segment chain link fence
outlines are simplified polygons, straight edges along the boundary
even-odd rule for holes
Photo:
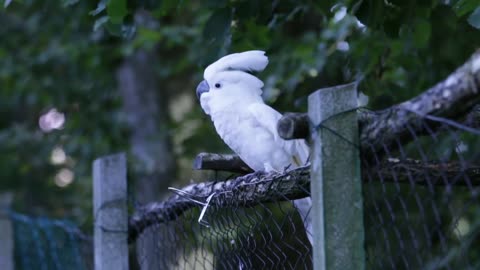
[[[379,150],[366,153],[369,157],[363,159],[364,174],[363,185],[365,216],[366,245],[368,269],[480,269],[480,212],[479,195],[480,165],[479,161],[480,151],[480,133],[475,110],[468,120],[461,122],[428,116],[421,120],[420,127],[407,126],[409,133],[402,138],[397,138],[393,143],[385,145]]]
[[[479,243],[480,219],[479,193],[480,169],[479,159],[480,133],[475,111],[467,120],[458,121],[427,116],[419,118],[415,125],[407,126],[408,134],[361,153],[364,210],[366,269],[480,269]],[[143,216],[129,225],[138,227],[137,256],[140,269],[312,269],[311,245],[308,240],[300,217],[293,205],[292,199],[308,195],[308,184],[304,185],[302,176],[298,172],[308,173],[309,168],[301,168],[269,179],[259,173],[232,180],[205,183],[178,190],[170,200],[137,210],[141,212],[155,209],[153,214]],[[297,182],[296,189],[289,193],[275,185],[276,177],[284,180],[289,173]],[[263,192],[257,205],[248,195],[254,190]],[[248,182],[257,187],[249,191]],[[262,181],[268,184],[258,188]],[[352,147],[358,147],[352,142]]]
[[[69,221],[44,218],[36,218],[24,215],[14,212],[10,212],[10,219],[12,223],[14,235],[14,261],[15,269],[24,270],[36,269],[43,270],[60,270],[64,269],[81,270],[86,270],[93,269],[93,245],[91,237],[85,235],[80,231],[76,225]]]
[[[332,269],[480,269],[480,206],[479,202],[480,180],[480,109],[478,91],[480,84],[480,52],[475,52],[470,59],[441,82],[412,99],[379,111],[358,108],[356,83],[319,90],[309,96],[309,114],[286,114],[278,123],[277,130],[280,137],[287,139],[310,138],[311,164],[298,168],[287,168],[282,172],[245,172],[237,177],[193,184],[180,189],[172,188],[174,195],[166,200],[137,207],[129,218],[128,231],[129,243],[135,243],[138,266],[143,269],[312,269],[313,263]],[[310,211],[316,235],[306,229],[293,201],[310,196],[314,202]],[[232,157],[200,161],[204,166],[194,165],[196,169],[238,171],[245,166],[233,166]],[[312,235],[315,249],[310,241]]]
[[[236,206],[232,205],[227,208],[212,205],[208,207],[201,221],[198,221],[202,211],[202,207],[198,206],[192,208],[180,215],[173,217],[173,220],[162,224],[155,224],[146,232],[140,235],[137,241],[137,247],[138,261],[142,269],[272,269],[276,268],[285,269],[310,269],[312,264],[311,249],[301,219],[290,201],[263,203],[253,207],[245,207],[240,204]],[[159,254],[163,256],[154,259],[150,258],[152,248],[156,251],[152,254]]]

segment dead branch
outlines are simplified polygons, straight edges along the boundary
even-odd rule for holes
[[[206,202],[208,197],[214,194],[208,207],[251,207],[263,203],[291,200],[303,198],[309,196],[310,180],[310,167],[302,167],[283,173],[271,173],[257,172],[220,182],[207,182],[190,185],[181,189],[183,195],[175,195],[163,202],[157,202],[151,203],[137,210],[129,220],[129,242],[132,242],[149,226],[174,220],[181,216],[184,212],[198,206],[202,206],[198,202]],[[439,186],[455,185],[460,186],[480,186],[480,165],[467,165],[458,163],[426,162],[411,159],[401,160],[391,158],[379,164],[362,170],[362,181],[394,182],[400,184],[411,184]],[[204,156],[209,155],[204,152]]]
[[[468,164],[456,162],[450,162],[448,163],[435,161],[429,162],[424,162],[419,160],[409,159],[403,159],[390,158],[372,167],[366,168],[362,168],[362,179],[367,182],[372,181],[378,181],[404,183],[412,183],[420,185],[445,186],[476,186],[480,185],[480,165],[474,164]]]
[[[193,169],[198,170],[203,170],[224,171],[245,174],[253,172],[253,171],[248,165],[243,162],[238,155],[228,154],[205,153],[201,153],[196,156],[193,165]]]
[[[310,133],[309,126],[310,126],[309,122],[308,113],[296,113],[290,112],[284,114],[277,124],[277,130],[280,137],[287,140],[296,139],[307,139]]]
[[[412,139],[410,133],[414,132],[419,136],[436,130],[441,126],[439,122],[431,121],[425,116],[436,116],[456,120],[465,120],[470,127],[480,127],[480,111],[476,105],[480,100],[480,49],[471,56],[467,62],[441,82],[414,98],[381,111],[359,111],[360,138],[362,151],[376,152],[384,147],[390,147],[396,142],[403,144]],[[279,122],[277,126],[279,134],[282,138],[287,139],[307,138],[309,134],[308,128],[308,116],[304,114],[286,114]],[[425,129],[427,121],[429,130]]]
[[[151,203],[137,210],[131,217],[129,221],[129,243],[133,241],[148,227],[154,224],[164,223],[176,219],[184,212],[195,207],[200,206],[198,202],[206,202],[207,198],[213,194],[208,207],[214,206],[221,207],[247,207],[270,202],[292,200],[302,198],[309,196],[309,190],[310,176],[308,167],[303,167],[283,173],[272,172],[272,173],[256,172],[230,180],[219,182],[207,182],[190,185],[181,189],[182,195],[175,195],[163,202],[157,202]]]

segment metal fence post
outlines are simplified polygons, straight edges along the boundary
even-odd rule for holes
[[[127,199],[126,162],[126,157],[124,153],[99,158],[93,162],[94,216],[95,220],[94,229],[94,264],[96,270],[128,270],[128,253],[127,230],[128,226]]]
[[[10,208],[13,197],[13,193],[8,192],[0,194],[0,269],[5,270],[14,270],[14,235],[12,223],[8,212]]]
[[[357,106],[357,94],[356,83],[317,90],[308,97],[308,112],[311,123],[313,146],[311,173],[311,183],[313,226],[313,247],[314,269],[343,270],[360,270],[365,269],[363,206],[361,188],[360,165],[358,143],[358,126],[356,110]]]

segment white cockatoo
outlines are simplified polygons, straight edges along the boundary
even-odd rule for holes
[[[288,169],[292,169],[306,164],[309,156],[309,149],[304,140],[293,140],[287,141],[278,136],[277,123],[282,115],[271,107],[265,104],[261,96],[263,83],[260,79],[248,73],[248,71],[261,71],[268,65],[268,59],[263,51],[254,50],[241,53],[236,53],[225,56],[208,66],[204,72],[204,80],[197,86],[196,93],[202,108],[206,114],[210,115],[217,132],[227,145],[249,166],[256,171],[275,171],[280,172]],[[295,200],[294,204],[303,219],[308,238],[311,243],[311,220],[309,213],[311,206],[311,198]]]

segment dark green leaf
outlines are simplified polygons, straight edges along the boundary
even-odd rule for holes
[[[474,10],[475,9],[480,6],[480,0],[461,0],[454,4],[453,8],[458,16],[462,16],[467,14]]]
[[[104,26],[108,31],[111,35],[124,38],[125,39],[132,39],[136,32],[136,28],[135,25],[131,24],[123,24],[113,23],[109,20],[105,22],[104,21]]]
[[[423,48],[427,45],[431,35],[431,25],[429,21],[423,19],[419,19],[415,24],[413,30],[413,35],[414,41],[417,47]]]
[[[206,23],[203,32],[205,39],[210,41],[215,40],[221,40],[226,37],[230,30],[232,19],[232,13],[230,8],[222,8],[214,11],[214,12],[210,17]]]
[[[224,8],[228,3],[228,1],[226,0],[207,0],[206,2],[206,6],[212,8]]]
[[[480,7],[477,7],[473,13],[469,16],[468,21],[472,26],[478,29],[480,29]]]
[[[63,0],[63,4],[65,7],[70,6],[72,6],[78,3],[80,0]]]
[[[122,25],[117,23],[112,23],[109,19],[104,25],[105,27],[111,35],[119,37],[123,36],[122,35],[122,28],[121,30]]]
[[[127,0],[109,0],[108,4],[107,5],[107,13],[110,18],[111,23],[121,23],[128,12],[127,7]]]

